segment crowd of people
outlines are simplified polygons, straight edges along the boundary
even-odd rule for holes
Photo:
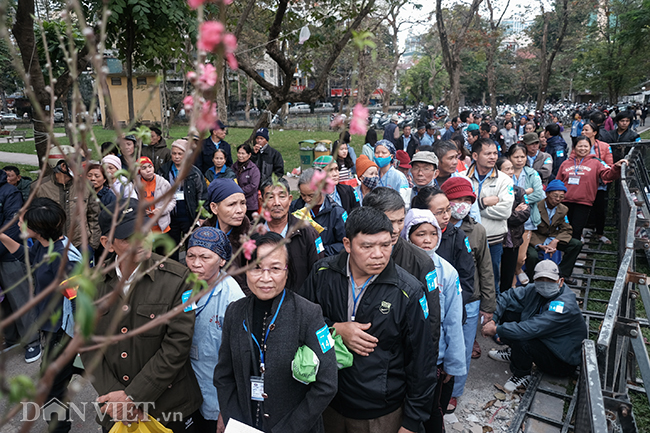
[[[253,145],[238,145],[234,160],[224,124],[218,121],[206,140],[180,139],[167,146],[160,130],[152,128],[152,143],[141,146],[133,135],[102,145],[103,159],[86,165],[87,185],[82,189],[69,165],[74,148],[50,152],[51,173],[36,188],[12,165],[0,170],[0,227],[15,219],[0,236],[0,287],[5,288],[2,315],[11,315],[30,299],[27,270],[30,265],[35,296],[85,261],[108,269],[96,283],[97,315],[96,331],[131,336],[82,353],[83,364],[93,367],[90,379],[108,416],[100,421],[105,432],[115,420],[138,421],[146,411],[157,417],[180,412],[182,419],[162,422],[174,432],[221,432],[231,418],[265,432],[444,432],[443,414],[454,412],[465,386],[471,362],[482,355],[477,332],[501,346],[488,352],[491,360],[509,362],[512,376],[503,386],[510,392],[529,383],[533,368],[555,375],[571,375],[580,361],[581,342],[588,334],[571,286],[573,266],[589,233],[606,244],[604,212],[590,212],[604,207],[609,183],[619,178],[624,159],[609,144],[636,141],[635,112],[621,111],[614,118],[599,110],[577,113],[570,145],[563,140],[559,121],[542,126],[534,113],[515,120],[509,112],[501,120],[467,110],[446,121],[442,130],[430,122],[398,128],[394,118],[380,138],[370,129],[358,158],[347,134],[299,176],[296,200],[285,177],[283,156],[271,146],[268,129],[257,129]],[[7,347],[19,342],[25,348],[25,362],[51,362],[73,335],[75,301],[52,290],[3,332]],[[63,400],[74,369],[71,361],[57,373],[49,396]],[[143,245],[137,230],[168,235],[176,249],[167,259],[165,247]],[[183,305],[183,311],[157,326],[137,329]],[[208,289],[194,303],[190,273]],[[51,431],[69,432],[71,423],[59,420]],[[22,226],[30,240],[27,252],[23,247]],[[31,194],[32,201],[24,212],[19,211]],[[147,409],[137,402],[156,403]]]

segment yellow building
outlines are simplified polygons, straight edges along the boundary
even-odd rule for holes
[[[159,86],[152,87],[156,82],[157,77],[155,73],[144,71],[134,70],[132,79],[133,81],[133,91],[134,109],[136,116],[141,113],[138,120],[145,123],[150,122],[160,122],[162,117],[160,90]],[[108,57],[104,59],[109,71],[106,79],[110,95],[113,110],[113,114],[118,122],[129,122],[128,112],[127,83],[126,73],[120,60],[116,58]],[[99,100],[103,124],[106,118],[106,104],[100,91]]]

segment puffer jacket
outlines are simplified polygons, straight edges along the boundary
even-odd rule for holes
[[[71,224],[75,223],[75,229],[71,241],[74,246],[81,251],[82,235],[82,229],[87,233],[89,245],[94,249],[99,248],[100,230],[98,220],[100,209],[99,202],[93,199],[93,194],[90,188],[84,181],[82,191],[77,191],[73,177],[65,184],[61,184],[57,182],[56,177],[53,175],[44,178],[36,193],[36,197],[46,197],[51,199],[60,204],[63,208],[66,214],[66,225],[63,234],[68,235]],[[77,204],[77,200],[82,200],[86,209],[85,216],[85,221],[79,221],[76,208]]]

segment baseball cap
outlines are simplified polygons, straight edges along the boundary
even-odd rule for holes
[[[554,281],[556,281],[560,279],[559,269],[556,263],[550,260],[543,260],[538,263],[535,267],[534,272],[534,280],[541,278],[548,278]]]
[[[137,212],[139,201],[135,199],[123,199],[116,203],[114,208],[111,204],[111,206],[103,209],[99,216],[99,223],[102,236],[107,236],[111,229],[113,221],[113,210],[117,209],[119,212],[116,223],[114,234],[114,239],[127,239],[134,234],[135,230],[137,216]]]
[[[416,153],[415,153],[411,161],[411,164],[418,162],[433,164],[437,167],[438,165],[438,159],[434,152],[426,151],[421,151]]]
[[[524,134],[522,139],[525,145],[529,145],[531,144],[538,143],[539,141],[539,137],[537,133],[531,132],[532,133],[528,133]]]

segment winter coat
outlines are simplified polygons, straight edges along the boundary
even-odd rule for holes
[[[221,149],[225,152],[226,161],[225,166],[230,168],[233,164],[233,161],[231,152],[231,145],[224,140],[216,143],[212,140],[211,135],[202,141],[201,152],[194,161],[194,164],[203,174],[213,166],[213,161],[212,161],[214,153],[217,149]]]
[[[104,207],[110,210],[112,209],[112,204],[116,202],[116,197],[112,189],[105,184],[100,190],[96,192],[97,198],[103,207],[101,209]]]
[[[429,418],[436,381],[435,353],[428,316],[428,305],[424,285],[389,259],[387,266],[367,287],[358,304],[356,319],[359,323],[371,323],[371,327],[365,332],[378,338],[378,344],[368,356],[360,356],[353,352],[353,366],[339,370],[338,377],[339,390],[331,404],[332,408],[345,417],[356,419],[369,419],[378,418],[403,407],[402,426],[412,431],[420,431],[423,422]],[[321,305],[326,325],[331,326],[335,323],[348,322],[348,301],[350,281],[347,264],[349,255],[344,251],[337,255],[325,258],[315,264],[300,293],[304,298]]]
[[[545,151],[550,154],[553,159],[553,167],[551,176],[549,177],[549,181],[555,179],[557,175],[560,165],[566,160],[567,156],[567,151],[568,145],[560,135],[554,136],[547,139],[547,145]]]
[[[325,257],[325,249],[321,238],[316,230],[312,226],[307,223],[300,223],[302,221],[290,214],[288,216],[288,224],[287,237],[289,240],[287,246],[290,261],[293,263],[294,274],[292,287],[287,287],[292,290],[298,291],[308,276],[314,264],[319,260]]]
[[[430,286],[437,287],[439,292],[440,312],[440,321],[441,327],[437,365],[444,364],[444,371],[453,376],[464,376],[467,372],[465,345],[456,343],[463,340],[463,317],[465,313],[461,285],[456,269],[447,261],[436,253],[441,244],[439,236],[437,245],[431,250],[425,252],[435,264],[436,272],[427,279],[427,289]],[[429,210],[413,209],[407,213],[401,237],[407,240],[412,226],[427,222],[436,227],[440,233],[440,228],[436,219]]]
[[[241,163],[238,161],[233,164],[233,170],[237,176],[237,183],[243,191],[246,198],[247,211],[254,211],[258,210],[259,204],[257,192],[260,184],[260,172],[256,165],[249,159],[248,161]]]
[[[320,307],[286,289],[284,301],[279,307],[280,295],[274,299],[271,313],[277,317],[267,339],[265,355],[264,392],[267,396],[261,404],[262,416],[260,416],[262,431],[269,433],[292,433],[311,432],[320,433],[324,431],[321,415],[337,392],[337,368],[335,352],[331,338]],[[257,349],[246,326],[252,326],[254,295],[230,304],[225,315],[219,359],[214,374],[214,385],[217,389],[221,413],[226,424],[231,417],[250,426],[254,425],[252,409],[257,403],[251,399],[251,376],[259,376],[259,367],[253,361],[259,353],[255,355],[250,352]],[[315,381],[306,385],[292,377],[292,362],[298,349],[304,345],[308,346],[319,359],[319,365]]]
[[[149,157],[153,163],[154,169],[157,172],[162,166],[164,164],[171,161],[171,150],[167,147],[165,139],[161,138],[159,142],[155,145],[148,145],[142,146],[141,156]]]
[[[100,396],[110,392],[122,390],[136,402],[154,402],[149,408],[149,414],[159,418],[163,413],[171,419],[171,412],[180,412],[184,419],[199,409],[201,402],[201,392],[191,365],[190,354],[196,313],[189,311],[176,316],[171,320],[130,338],[112,343],[109,350],[95,350],[82,353],[81,357],[85,365],[91,365],[98,355],[101,362],[93,371],[92,385]],[[96,330],[112,330],[116,334],[125,334],[148,323],[153,319],[181,306],[183,293],[191,292],[193,286],[188,280],[190,272],[186,267],[172,260],[167,260],[157,266],[153,266],[157,261],[162,260],[161,256],[154,254],[140,264],[140,271],[150,270],[132,284],[126,296],[120,289],[116,303],[103,302],[98,305]],[[120,281],[114,268],[101,277],[97,285],[96,300],[110,296]],[[108,416],[100,424],[108,430],[113,425]]]
[[[466,235],[469,241],[475,266],[474,281],[474,289],[472,295],[467,302],[468,304],[480,299],[480,310],[491,314],[496,309],[496,293],[491,256],[487,242],[487,238],[485,228],[468,215],[462,222],[460,228]]]
[[[608,143],[596,139],[590,153],[594,155],[599,159],[603,161],[610,166],[613,166],[614,164],[613,156],[611,148]],[[601,180],[599,187],[601,190],[601,186],[611,182],[605,182]],[[573,149],[569,157],[575,157],[575,150]]]
[[[503,247],[515,249],[519,248],[523,243],[524,225],[526,221],[530,217],[531,211],[530,205],[524,210],[517,211],[515,210],[518,205],[522,203],[527,203],[525,197],[526,195],[524,189],[518,186],[514,186],[515,198],[512,207],[512,211],[511,215],[508,219],[508,229],[509,229],[503,242]]]
[[[557,179],[563,181],[568,191],[565,196],[564,202],[575,203],[592,206],[595,200],[600,178],[604,181],[611,181],[620,178],[620,167],[614,166],[610,168],[605,162],[599,159],[594,154],[589,154],[585,158],[578,160],[575,155],[563,163],[558,172]],[[577,185],[571,183],[574,178],[579,178],[579,184]]]
[[[484,179],[482,186],[479,180],[475,162],[473,163],[468,170],[460,174],[467,176],[471,180],[475,192],[477,196],[477,202],[480,210],[481,218],[480,222],[485,228],[489,245],[495,245],[501,243],[508,229],[507,224],[507,220],[510,216],[514,199],[512,179],[508,176],[495,168]],[[499,201],[495,206],[483,206],[483,198],[498,195]]]
[[[215,179],[219,179],[223,178],[228,179],[236,179],[237,177],[235,173],[231,168],[224,165],[218,174],[216,172],[216,168],[213,166],[203,173],[206,180],[206,184],[209,185]]]
[[[567,243],[571,241],[573,229],[569,222],[567,215],[568,213],[568,207],[560,203],[557,206],[551,222],[544,201],[537,203],[537,207],[541,216],[541,221],[536,230],[531,232],[531,236],[530,245],[534,247],[541,244],[544,244],[547,238],[552,237],[561,242]]]
[[[404,144],[405,138],[403,134],[397,139],[396,146],[396,150],[403,150],[407,152],[410,158],[412,158],[417,148],[420,144],[420,140],[418,139],[417,134],[411,134],[405,149]]]
[[[7,176],[5,170],[0,170],[0,227],[4,227],[20,210],[23,204],[22,196],[19,190],[14,186],[7,182]],[[15,241],[22,244],[22,240],[20,237],[20,230],[17,218],[14,223],[3,232]],[[14,261],[14,258],[4,245],[0,241],[0,261],[7,262]]]
[[[530,161],[530,157],[527,156],[527,162],[528,166],[536,170],[541,178],[543,186],[544,184],[545,186],[548,182],[553,169],[553,159],[550,154],[539,150],[534,158],[531,166]]]
[[[601,135],[601,140],[607,143],[613,144],[620,143],[631,142],[635,142],[640,140],[640,136],[636,132],[632,130],[631,126],[620,135],[617,128],[613,130]],[[622,146],[616,146],[613,150],[613,159],[615,162],[625,157],[626,149]]]
[[[397,147],[397,143],[398,139],[395,136],[396,129],[398,128],[396,123],[390,122],[385,126],[383,134],[383,139],[389,141]]]
[[[22,176],[19,182],[15,185],[18,190],[20,191],[23,198],[23,202],[26,202],[28,200],[30,192],[31,192],[31,185],[33,181],[30,177]]]
[[[324,230],[320,234],[325,250],[325,255],[330,256],[338,254],[343,249],[343,245],[342,241],[345,236],[345,225],[348,215],[345,210],[328,197],[325,197],[321,205],[318,213],[314,216],[312,210],[312,217]],[[307,206],[301,197],[292,202],[290,209],[291,214],[292,213]]]
[[[171,220],[170,214],[176,208],[176,200],[173,196],[167,205],[163,208],[167,200],[158,201],[155,205],[155,210],[163,209],[159,215],[157,224],[161,231],[164,232],[170,224]],[[153,198],[145,198],[145,200],[151,201],[163,196],[165,194],[171,189],[170,183],[164,178],[158,174],[154,174],[155,182],[156,183]],[[140,194],[140,189],[136,189],[136,193]],[[137,179],[141,180],[141,176],[139,174]]]
[[[191,166],[187,175],[184,179],[182,185],[185,204],[189,218],[192,222],[196,218],[200,200],[208,201],[207,188],[205,180],[202,173],[195,166]],[[178,190],[172,168],[173,162],[169,161],[164,163],[158,173],[165,179],[169,181],[170,185]],[[177,206],[182,204],[177,200]],[[174,210],[171,215],[173,217],[176,210]]]
[[[451,264],[458,272],[459,278],[463,293],[463,300],[466,305],[473,296],[475,284],[475,266],[473,257],[471,253],[471,247],[465,233],[459,228],[449,223],[444,231],[439,237],[440,245],[435,253]]]
[[[537,171],[525,165],[520,175],[524,175],[524,189],[533,188],[533,192],[530,194],[526,194],[526,203],[531,204],[530,216],[530,221],[535,227],[540,221],[540,216],[535,206],[539,201],[544,200],[546,196],[543,187],[541,179]],[[513,206],[514,209],[517,206]],[[509,226],[510,228],[510,221]]]
[[[341,206],[345,211],[349,213],[353,210],[360,207],[359,199],[353,187],[343,184],[336,184],[336,192],[339,196],[341,201]]]
[[[260,184],[264,182],[268,178],[269,178],[274,174],[279,178],[284,177],[284,162],[281,153],[267,144],[264,148],[260,149],[259,153],[252,152],[251,159],[257,166],[260,172]]]
[[[87,234],[89,245],[94,249],[99,248],[100,230],[98,220],[100,209],[99,203],[93,199],[91,189],[85,182],[82,185],[82,191],[77,191],[73,177],[65,184],[61,184],[56,181],[56,177],[53,175],[44,178],[36,193],[35,197],[46,197],[51,199],[60,204],[63,208],[66,214],[66,221],[63,233],[67,235],[69,233],[70,225],[74,223],[75,227],[71,241],[76,248],[81,250],[82,230]],[[85,221],[79,221],[77,213],[77,200],[83,200],[85,211]]]
[[[534,282],[524,287],[516,287],[501,293],[497,300],[497,309],[493,317],[494,322],[499,324],[499,318],[504,316],[506,311],[522,314],[519,322],[507,322],[497,326],[497,334],[504,339],[519,341],[526,341],[538,339],[553,353],[559,358],[570,365],[580,365],[582,341],[588,337],[586,325],[574,293],[565,283],[562,287],[559,294],[551,298],[544,298],[536,292]]]

